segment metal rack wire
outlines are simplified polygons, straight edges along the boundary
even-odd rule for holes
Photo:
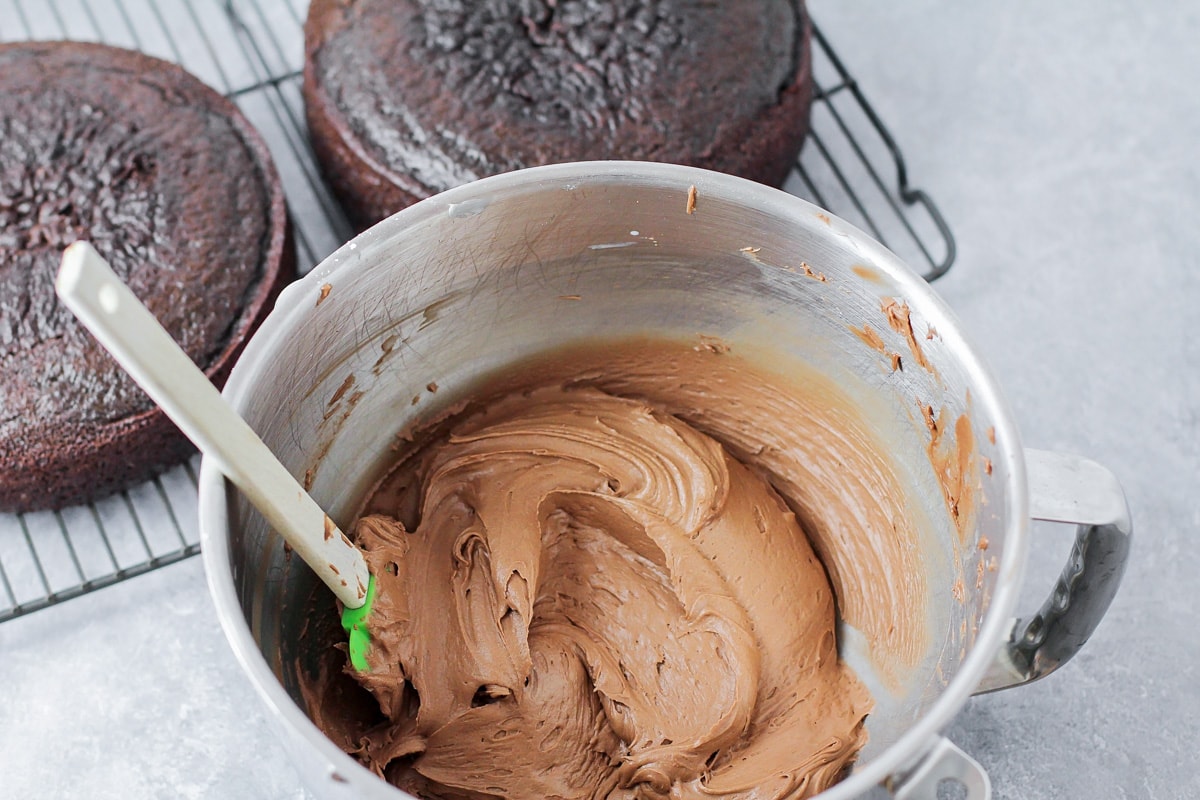
[[[134,48],[180,64],[231,98],[262,133],[272,151],[287,194],[302,269],[309,269],[351,236],[352,229],[321,179],[308,145],[300,88],[303,53],[302,29],[306,0],[0,0],[0,41],[35,39],[77,39]],[[0,622],[77,597],[199,553],[196,507],[197,458],[154,480],[89,506],[19,515],[0,514]],[[955,258],[954,236],[928,194],[909,185],[905,165],[897,145],[823,34],[815,29],[814,72],[816,83],[810,136],[786,189],[813,201],[865,229],[932,280],[948,271]]]

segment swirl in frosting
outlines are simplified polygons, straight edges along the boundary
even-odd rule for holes
[[[454,425],[450,433],[398,467],[368,507],[354,533],[378,582],[369,673],[355,676],[374,696],[387,719],[349,745],[364,763],[410,793],[443,797],[805,798],[838,781],[864,743],[869,694],[836,654],[834,597],[829,579],[792,511],[762,476],[729,456],[720,443],[653,405],[592,389],[555,386],[508,396]]]

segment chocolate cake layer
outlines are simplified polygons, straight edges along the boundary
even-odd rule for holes
[[[331,185],[354,222],[363,228],[426,196],[487,175],[540,164],[595,159],[628,159],[674,162],[728,172],[773,185],[783,184],[806,135],[811,92],[810,27],[801,0],[749,0],[735,4],[688,0],[481,0],[469,3],[446,0],[312,0],[306,25],[305,102],[313,148]]]
[[[42,42],[0,45],[0,510],[23,511],[89,501],[148,478],[192,453],[190,444],[58,301],[52,286],[65,246],[78,239],[90,240],[198,365],[217,383],[223,381],[249,334],[264,317],[280,287],[294,276],[294,256],[281,186],[264,143],[233,104],[177,66],[138,53],[95,44]]]

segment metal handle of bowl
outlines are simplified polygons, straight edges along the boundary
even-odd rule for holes
[[[1099,464],[1078,456],[1027,449],[1025,455],[1030,491],[1030,511],[1033,519],[1077,524],[1077,535],[1070,557],[1049,599],[1033,617],[1014,620],[1010,636],[975,692],[984,693],[1027,683],[1048,675],[1069,660],[1086,643],[1107,610],[1117,590],[1126,565],[1132,531],[1131,517],[1125,496],[1115,476]]]
[[[964,791],[964,800],[990,800],[992,794],[990,780],[986,772],[978,762],[945,737],[938,737],[916,766],[899,777],[894,777],[885,782],[885,788],[897,800],[931,800],[939,797],[939,789],[944,782],[958,784]]]

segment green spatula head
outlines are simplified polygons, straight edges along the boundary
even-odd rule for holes
[[[368,624],[376,592],[376,578],[372,574],[369,579],[364,604],[356,609],[346,607],[342,614],[342,625],[348,636],[349,652],[351,664],[357,672],[365,673],[370,671],[367,659],[371,641]]]

